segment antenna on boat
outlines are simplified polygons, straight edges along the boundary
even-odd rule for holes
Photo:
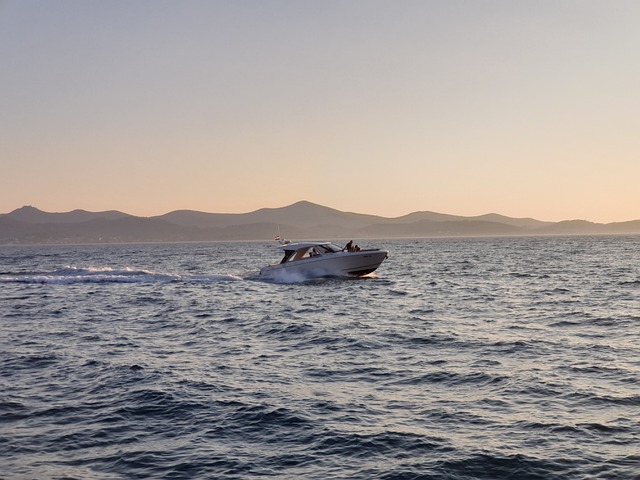
[[[278,224],[278,232],[276,236],[275,235],[274,240],[278,242],[282,245],[284,245],[289,242],[283,238],[282,237],[280,233],[280,227]]]

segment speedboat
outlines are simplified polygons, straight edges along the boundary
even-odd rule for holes
[[[289,275],[300,276],[304,278],[311,278],[339,276],[364,276],[376,270],[388,255],[387,250],[351,248],[349,243],[347,247],[341,247],[330,242],[301,242],[291,243],[284,240],[278,248],[285,254],[280,263],[264,267],[260,271],[260,277],[276,278]]]

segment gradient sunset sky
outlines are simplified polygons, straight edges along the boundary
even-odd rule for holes
[[[178,209],[236,213],[287,205],[303,199],[338,209],[394,217],[422,209],[460,215],[492,213],[554,221],[579,218],[600,222],[640,219],[640,1],[565,0],[495,1],[473,0],[324,1],[0,0],[0,214],[28,204],[47,211],[115,209],[138,215],[155,215]]]

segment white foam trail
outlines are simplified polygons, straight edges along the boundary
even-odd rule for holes
[[[255,280],[260,280],[280,284],[292,284],[303,283],[313,281],[320,281],[330,279],[355,280],[369,278],[376,278],[378,272],[373,272],[366,275],[357,277],[347,275],[339,270],[323,269],[310,270],[306,273],[296,272],[292,272],[281,269],[269,271],[252,278]]]
[[[166,283],[175,282],[214,283],[218,282],[242,280],[242,278],[234,275],[183,275],[163,273],[159,273],[141,269],[135,269],[127,267],[118,269],[109,267],[89,267],[85,268],[71,267],[49,272],[11,273],[0,275],[0,283],[31,283],[54,284],[97,283]]]
[[[296,283],[302,283],[308,280],[309,278],[299,273],[292,273],[284,271],[276,271],[260,277],[259,278],[272,282],[285,284]]]
[[[310,272],[306,275],[299,272],[290,272],[283,270],[275,270],[259,276],[258,275],[257,279],[280,284],[291,284],[302,283],[314,280],[318,280],[330,278],[341,278],[345,279],[350,278],[354,278],[339,274],[341,272],[334,272],[323,270],[319,270]]]
[[[243,278],[239,276],[235,275],[186,275],[181,277],[181,280],[186,282],[205,283],[212,283],[228,281],[236,281],[243,280]]]

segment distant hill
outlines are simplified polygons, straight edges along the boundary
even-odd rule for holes
[[[112,220],[126,218],[133,218],[133,216],[118,211],[90,212],[83,210],[74,210],[70,212],[62,213],[52,213],[44,212],[32,206],[24,206],[6,215],[6,217],[16,221],[31,223],[75,223],[99,219],[107,219]]]
[[[613,234],[629,234],[640,233],[640,220],[605,224],[576,220],[557,222],[545,222],[529,218],[513,218],[493,213],[474,217],[458,216],[425,211],[394,218],[340,211],[305,201],[279,208],[265,208],[242,214],[209,213],[187,210],[181,210],[154,217],[139,217],[116,211],[92,212],[78,210],[62,213],[48,213],[28,205],[6,214],[0,214],[0,244],[155,242],[271,240],[278,230],[289,239],[333,239],[400,238],[450,236],[550,235]]]
[[[207,213],[185,210],[171,212],[154,218],[161,219],[181,226],[198,227],[227,227],[257,223],[288,224],[303,228],[310,228],[321,225],[332,225],[343,228],[352,227],[364,227],[376,221],[385,221],[384,217],[344,212],[304,201],[300,201],[294,204],[279,208],[265,208],[243,214],[229,214]]]

